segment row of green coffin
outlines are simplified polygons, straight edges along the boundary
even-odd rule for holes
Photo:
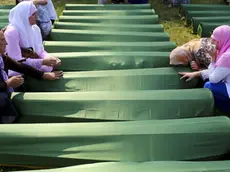
[[[120,91],[100,91],[78,92],[53,92],[25,93],[14,93],[11,98],[14,104],[21,116],[18,122],[22,123],[61,122],[95,121],[118,120],[140,120],[163,119],[194,118],[192,117],[210,116],[214,115],[214,102],[212,94],[208,89],[180,89],[176,90],[142,90]]]
[[[153,90],[176,89],[187,89],[196,87],[198,84],[198,80],[193,80],[189,82],[185,82],[185,80],[180,80],[181,76],[177,73],[180,72],[192,71],[186,68],[150,68],[148,69],[141,69],[119,70],[110,70],[98,71],[76,72],[65,72],[63,78],[54,81],[40,80],[29,78],[26,79],[26,83],[27,91],[34,92],[68,92],[91,91],[112,91],[146,90]]]
[[[155,120],[143,121],[88,123],[36,124],[26,124],[0,125],[0,158],[1,164],[28,165],[32,166],[55,167],[94,163],[92,162],[119,161],[123,162],[131,161],[135,162],[158,161],[192,160],[205,159],[219,159],[230,150],[230,122],[228,117],[207,117],[205,118],[182,119],[172,120]]]
[[[65,6],[65,10],[136,10],[151,9],[151,5],[149,4],[140,4],[136,5],[132,4],[127,5],[121,4],[109,4],[105,5],[91,4],[66,4]]]
[[[147,52],[149,51],[143,52],[137,52],[139,51],[131,52],[112,51],[96,52],[96,46],[93,52],[92,49],[93,47],[89,48],[85,47],[84,49],[89,52],[57,53],[50,54],[57,57],[62,60],[62,64],[57,68],[64,71],[82,71],[103,70],[107,70],[130,69],[153,68],[164,67],[169,67],[169,52]],[[71,48],[72,51],[81,51],[81,47],[76,47],[75,49],[70,47],[66,50],[61,51],[66,51]],[[45,47],[49,50],[55,51],[55,47],[51,48]],[[113,47],[107,47],[112,50]],[[63,48],[60,44],[60,48]],[[57,51],[59,51],[58,46]],[[125,48],[124,46],[120,48]],[[114,48],[115,50],[115,45]]]
[[[136,162],[116,162],[98,163],[86,165],[73,166],[60,168],[44,170],[18,171],[21,172],[109,172],[107,171],[114,172],[141,172],[139,171],[146,172],[226,172],[230,171],[230,161],[219,161],[197,162],[189,162],[175,161],[171,162],[167,161],[162,161],[164,162],[144,162],[140,163]]]
[[[210,17],[193,17],[191,21],[192,23],[193,33],[197,33],[197,29],[200,23],[206,22],[211,23],[218,23],[216,22],[223,23],[229,23],[230,21],[230,16],[214,16]]]
[[[211,34],[216,27],[223,25],[230,25],[230,20],[227,24],[226,22],[224,23],[212,23],[204,22],[200,23],[197,29],[197,34],[201,37],[207,37],[211,36]]]
[[[112,16],[96,16],[92,15],[90,16],[60,16],[59,19],[60,22],[77,22],[94,23],[115,24],[119,25],[120,24],[158,24],[158,15],[146,15],[142,16],[138,15],[126,16],[116,16],[118,15]]]
[[[179,7],[179,12],[180,16],[186,17],[186,13],[189,11],[217,11],[215,10],[222,11],[226,11],[230,9],[230,7],[226,5],[220,4],[182,4],[180,8]],[[215,3],[214,1],[213,3]]]
[[[165,41],[170,41],[169,34],[162,32],[140,32],[120,31],[113,31],[85,30],[80,30],[56,29],[52,29],[51,36],[52,41],[99,41],[103,41],[132,42],[144,42]]]
[[[132,24],[118,24],[120,25],[115,24],[111,24],[93,23],[80,23],[62,22],[55,22],[54,27],[56,29],[60,29],[79,30],[88,30],[113,31],[126,31],[135,32],[133,31],[142,32],[164,32],[164,30],[163,25],[159,24],[150,24],[146,25]]]
[[[104,52],[113,51],[113,53],[120,52],[165,52],[171,52],[175,47],[176,49],[176,43],[167,41],[163,42],[113,42],[105,41],[101,42],[97,41],[98,42],[86,41],[45,41],[44,44],[46,50],[50,53],[57,53],[78,52]],[[141,57],[142,55],[138,56]]]
[[[225,11],[226,10],[212,11],[188,11],[186,15],[186,25],[190,25],[191,23],[191,19],[194,17],[216,17],[214,16],[223,17],[228,17],[230,14],[230,7]]]
[[[111,16],[116,15],[120,16],[131,15],[151,15],[155,14],[155,11],[152,9],[142,9],[126,10],[122,10],[119,9],[115,10],[64,10],[63,13],[64,16],[105,16]]]
[[[0,5],[0,9],[4,9],[7,10],[8,8],[8,10],[12,9],[15,5]]]

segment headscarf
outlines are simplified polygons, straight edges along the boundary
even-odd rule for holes
[[[213,31],[212,38],[217,41],[218,41],[218,52],[217,54],[215,66],[218,67],[218,66],[221,67],[230,68],[230,26],[226,25],[223,25],[218,27]]]
[[[32,47],[36,52],[38,51],[40,46],[37,45],[41,44],[34,38],[37,37],[38,31],[35,24],[32,26],[29,22],[29,17],[33,15],[37,10],[35,5],[34,5],[32,1],[24,1],[22,2],[21,2],[16,6],[12,9],[10,10],[9,19],[9,26],[13,26],[19,33],[20,37],[20,44],[24,47],[22,48],[27,48]]]

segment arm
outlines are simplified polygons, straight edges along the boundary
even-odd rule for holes
[[[43,59],[24,59],[21,54],[20,41],[20,37],[18,32],[12,27],[8,27],[4,34],[7,42],[9,44],[6,47],[6,51],[11,58],[16,61],[24,60],[24,62],[23,63],[33,67],[34,68],[38,69],[41,68]]]
[[[210,73],[209,71],[209,81],[212,83],[217,83],[221,82],[224,78],[230,74],[230,69],[228,68],[221,67],[217,67]]]
[[[13,60],[9,57],[6,56],[5,59],[6,57],[5,63],[7,63],[8,68],[11,70],[13,70],[17,72],[22,73],[29,76],[39,79],[41,79],[43,77],[44,73],[33,68],[25,64],[17,62]]]
[[[7,92],[7,86],[6,82],[1,78],[3,77],[0,77],[0,92]]]

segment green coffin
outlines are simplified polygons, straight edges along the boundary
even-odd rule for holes
[[[0,22],[0,29],[4,28],[8,23],[6,22]]]
[[[211,34],[216,27],[223,25],[230,25],[230,22],[226,23],[211,23],[204,22],[200,23],[198,27],[197,32],[200,37],[210,37],[211,35]]]
[[[128,4],[130,5],[126,4],[127,5],[121,4],[109,4],[105,5],[91,4],[66,4],[65,7],[66,10],[130,10],[139,9],[137,10],[146,9],[151,9],[151,8],[150,4],[139,4],[133,5],[135,4]]]
[[[0,5],[0,9],[11,9],[16,5]]]
[[[60,16],[59,19],[60,22],[78,22],[91,23],[95,23],[114,24],[118,24],[116,25],[123,24],[158,24],[158,15],[148,15],[142,16],[138,15],[128,16],[97,16],[91,15],[93,16]]]
[[[85,30],[76,30],[52,29],[51,35],[51,39],[54,41],[107,41],[126,42],[145,42],[164,41],[170,41],[169,35],[168,34],[163,32],[162,33],[156,32],[158,33],[144,32],[133,32],[125,31],[127,32],[115,31],[105,31]]]
[[[155,14],[155,11],[150,9],[137,9],[133,10],[64,10],[63,13],[64,16],[105,16],[112,15],[110,16],[116,15],[120,16],[135,15],[151,15]]]
[[[0,7],[0,16],[8,16],[9,14],[9,9],[1,9]]]
[[[192,18],[192,22],[193,32],[196,33],[197,33],[197,29],[199,24],[202,22],[215,23],[220,22],[218,23],[223,23],[230,22],[230,15],[227,17],[222,17],[224,16],[220,17],[213,17],[215,16],[211,17],[194,17]]]
[[[77,23],[59,22],[55,22],[54,27],[56,29],[61,29],[80,30],[97,30],[104,31],[102,30],[109,31],[117,31],[115,32],[122,31],[126,31],[135,32],[133,31],[140,32],[164,32],[164,29],[162,24],[151,24],[147,25],[129,24],[118,24],[120,25],[114,24],[109,24],[91,23]]]
[[[60,41],[46,41],[44,42],[45,48],[46,50],[51,53],[66,52],[98,52],[109,51],[118,52],[116,51],[123,52],[127,52],[139,51],[147,52],[145,51],[154,52],[160,52],[164,51],[169,52],[176,48],[176,44],[173,42],[84,42],[78,41],[80,42]]]
[[[199,162],[195,162],[189,161],[191,162],[173,161],[162,161],[156,162],[152,161],[150,162],[115,162],[99,163],[83,165],[66,167],[53,169],[46,170],[20,171],[23,172],[109,172],[141,172],[139,171],[146,172],[202,172],[226,172],[230,171],[230,161],[215,161]]]
[[[74,165],[90,163],[89,160],[92,162],[103,161],[134,161],[138,162],[157,161],[193,160],[203,158],[208,158],[222,155],[228,152],[230,147],[230,122],[228,117],[211,117],[209,118],[197,118],[193,119],[144,121],[122,122],[85,123],[43,124],[27,124],[1,125],[0,128],[0,157],[1,164],[21,164],[39,166],[57,167],[69,165]]]
[[[214,3],[216,2],[212,2],[212,4],[188,4],[182,4],[179,10],[179,13],[180,15],[185,17],[186,16],[186,12],[189,11],[226,11],[230,10],[230,7],[226,5],[218,4],[213,4]]]
[[[180,80],[181,75],[177,75],[179,71],[192,71],[188,68],[158,68],[154,69],[145,69],[123,70],[99,71],[77,72],[65,72],[64,77],[60,80],[51,81],[43,80],[39,80],[32,78],[28,78],[26,81],[26,91],[35,92],[62,92],[97,91],[116,91],[120,90],[124,91],[135,90],[153,90],[176,89],[180,89],[193,88],[197,86],[199,80],[194,80],[190,82],[185,82],[184,80]]]
[[[188,22],[190,22],[192,17],[212,17],[216,16],[220,17],[224,16],[225,17],[230,16],[230,9],[229,7],[228,11],[188,11],[187,14],[186,19],[187,17],[187,24],[191,24]]]
[[[41,93],[16,93],[12,95],[12,100],[18,111],[22,116],[21,123],[29,119],[29,122],[53,122],[57,118],[61,121],[69,120],[76,121],[80,118],[81,119],[115,120],[138,120],[161,119],[174,119],[213,115],[213,109],[214,105],[212,93],[207,89],[184,89],[180,90],[146,90],[120,91],[72,92]],[[37,108],[30,108],[35,107]]]
[[[62,62],[61,66],[57,68],[64,71],[81,71],[104,70],[108,70],[129,69],[152,68],[165,67],[169,67],[169,52],[117,52],[109,51],[111,52],[106,51],[108,52],[86,52],[64,53],[52,53],[52,55],[57,57],[61,59],[63,61]]]
[[[8,21],[8,16],[0,16],[0,23],[7,23]]]

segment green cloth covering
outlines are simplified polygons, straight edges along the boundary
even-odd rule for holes
[[[129,24],[120,24],[118,25],[114,24],[110,24],[92,23],[77,23],[59,22],[55,22],[54,24],[54,28],[57,29],[61,29],[80,30],[99,30],[104,31],[102,30],[109,31],[126,31],[135,32],[133,31],[142,32],[164,32],[164,29],[162,24],[151,24],[147,25]]]
[[[190,68],[158,68],[154,69],[142,69],[122,70],[98,71],[76,72],[65,72],[63,78],[59,80],[52,81],[42,80],[38,80],[34,78],[29,77],[26,81],[26,91],[35,92],[71,92],[94,91],[116,91],[123,90],[121,91],[138,90],[153,90],[176,89],[180,89],[193,88],[198,85],[198,79],[194,80],[190,82],[185,82],[184,80],[180,80],[180,76],[177,72],[187,71],[191,71]]]
[[[202,22],[216,23],[218,22],[222,23],[221,22],[223,23],[230,22],[230,14],[227,18],[226,15],[224,18],[223,16],[219,17],[218,16],[216,17],[212,16],[214,17],[192,17],[192,21],[193,33],[197,33],[197,29],[199,24]]]
[[[170,41],[169,34],[162,32],[163,33],[156,32],[158,33],[144,32],[132,32],[128,31],[124,32],[118,31],[105,31],[85,30],[76,30],[52,29],[51,35],[51,39],[54,41],[103,41],[107,41],[126,42],[145,42],[164,41]]]
[[[65,6],[65,10],[129,10],[140,9],[138,10],[145,9],[151,9],[151,8],[150,4],[134,4],[136,5],[132,4],[128,5],[129,4],[123,5],[125,4],[105,4],[101,5],[95,4],[66,4]]]
[[[16,5],[0,5],[0,9],[11,9]]]
[[[202,116],[208,116],[213,115],[214,102],[212,94],[209,89],[183,89],[181,90],[143,90],[121,91],[101,91],[79,92],[64,92],[42,93],[14,93],[12,96],[12,100],[18,111],[22,116],[21,122],[24,122],[27,118],[31,118],[29,122],[40,122],[42,118],[51,117],[44,122],[53,122],[56,118],[60,118],[60,121],[65,122],[65,119],[75,121],[79,118],[87,119],[110,120],[138,120],[161,119],[169,119],[188,118]],[[30,108],[35,107],[37,108]]]
[[[179,11],[180,16],[186,17],[184,16],[186,16],[186,12],[189,11],[224,11],[222,10],[226,11],[230,10],[230,7],[226,5],[220,4],[215,4],[215,2],[212,2],[212,4],[181,4],[181,8],[180,6]]]
[[[211,34],[216,27],[223,25],[230,25],[230,21],[227,23],[212,23],[204,22],[200,23],[198,27],[197,32],[200,37],[210,37],[211,35]]]
[[[169,52],[118,52],[109,51],[105,52],[84,52],[62,53],[52,53],[52,55],[57,57],[61,59],[62,60],[62,64],[57,68],[64,71],[80,71],[103,70],[110,70],[127,69],[150,68],[167,67],[171,66],[169,64]]]
[[[130,52],[139,51],[147,52],[145,51],[154,52],[160,52],[164,51],[167,52],[172,51],[175,47],[176,49],[176,44],[173,42],[168,42],[170,41],[164,42],[103,42],[93,42],[89,41],[89,42],[84,41],[86,42],[77,41],[79,42],[71,41],[46,41],[44,42],[45,48],[49,53],[68,52],[98,52],[109,51],[113,51],[114,53],[118,51],[121,52]]]
[[[8,21],[8,16],[3,15],[5,16],[0,16],[0,23],[7,23]]]
[[[9,14],[9,9],[1,9],[0,7],[0,16],[8,16]]]
[[[135,9],[133,10],[64,10],[63,13],[64,16],[93,16],[101,16],[116,15],[120,16],[133,15],[151,15],[155,14],[155,11],[150,9]]]
[[[226,172],[230,171],[230,161],[213,161],[201,162],[197,162],[169,161],[164,161],[156,162],[153,161],[149,162],[144,162],[140,163],[136,162],[113,162],[99,163],[83,165],[60,168],[44,170],[18,171],[19,172],[138,172],[142,171],[143,172],[202,172]]]
[[[2,22],[4,23],[0,22],[0,29],[4,28],[7,24],[7,23]]]
[[[228,117],[211,117],[209,118],[201,118],[174,120],[158,120],[123,122],[84,123],[45,124],[28,124],[0,125],[0,138],[2,146],[0,148],[0,158],[1,164],[22,164],[27,165],[56,167],[65,166],[69,160],[68,166],[72,161],[73,165],[90,163],[86,160],[97,161],[135,161],[139,162],[154,161],[159,161],[163,160],[167,161],[203,159],[222,155],[228,152],[230,147],[230,122]],[[14,154],[22,157],[16,161],[17,156],[11,158]],[[62,162],[60,158],[67,160]]]
[[[79,22],[90,23],[94,23],[113,24],[118,24],[116,25],[123,24],[157,24],[159,23],[158,19],[158,15],[146,15],[142,16],[138,15],[128,16],[97,16],[91,15],[93,16],[60,16],[59,19],[60,22]]]
[[[199,11],[188,11],[186,15],[186,21],[187,19],[186,23],[187,25],[191,24],[190,21],[191,23],[191,18],[194,17],[212,17],[216,16],[220,17],[222,16],[226,17],[230,15],[230,9],[229,7],[228,11],[201,11],[203,10]]]

